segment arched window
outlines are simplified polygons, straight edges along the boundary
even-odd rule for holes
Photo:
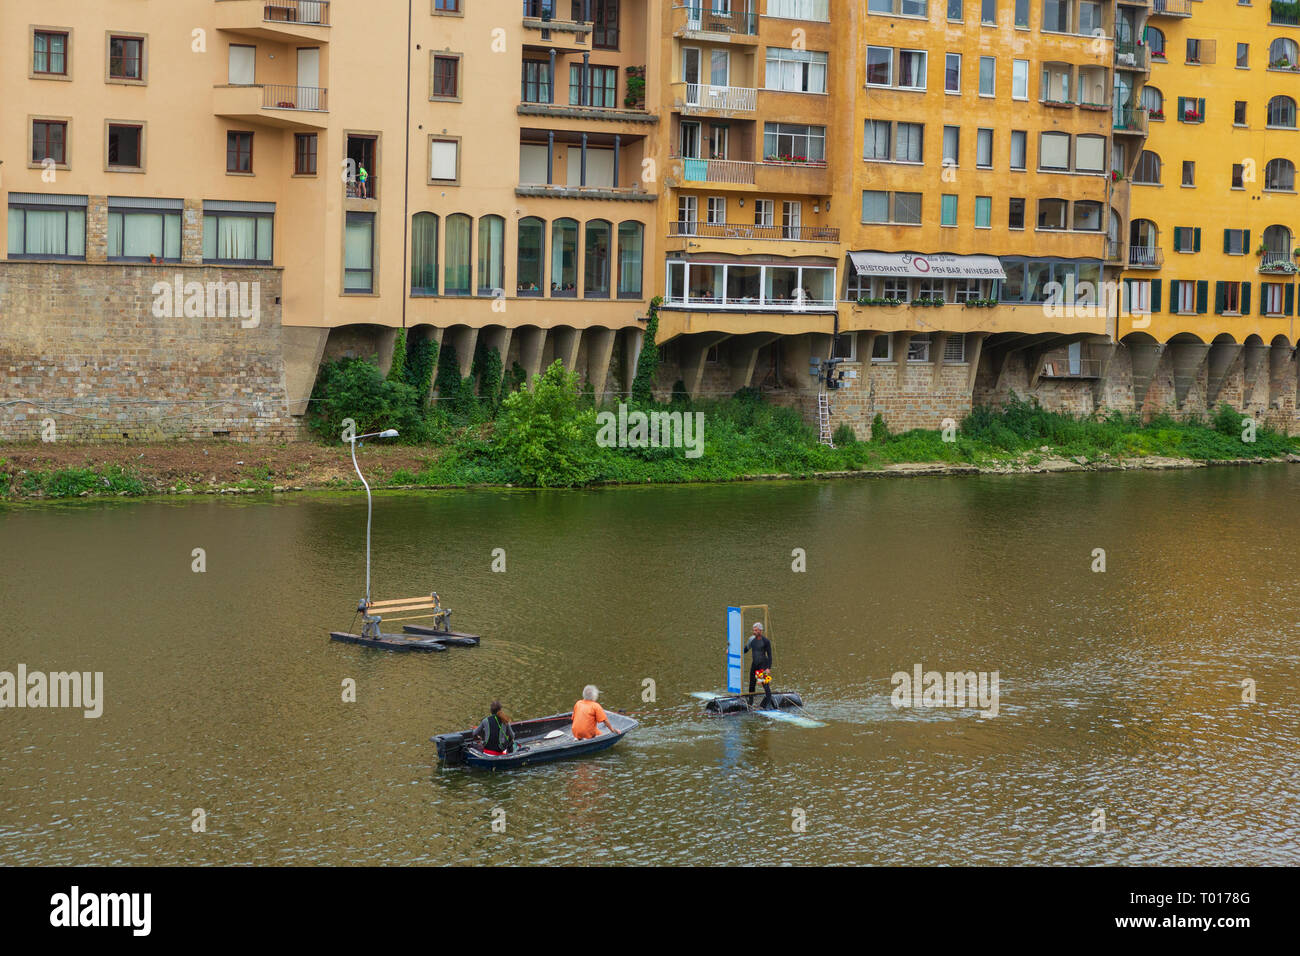
[[[1290,96],[1279,95],[1271,98],[1268,103],[1267,116],[1267,126],[1292,129],[1296,129],[1296,103]]]
[[[1265,191],[1295,191],[1295,167],[1291,160],[1278,158],[1269,161],[1266,165],[1264,187]]]
[[[618,226],[618,297],[640,299],[643,295],[642,288],[643,224],[635,221],[625,221]]]
[[[521,296],[541,296],[545,288],[544,265],[545,243],[545,221],[536,217],[528,217],[520,220],[517,248],[517,294]]]
[[[1269,48],[1269,69],[1275,69],[1296,70],[1298,65],[1297,43],[1289,38],[1279,37],[1271,42]]]
[[[1263,244],[1267,254],[1277,254],[1287,259],[1291,256],[1292,238],[1290,229],[1283,225],[1274,224],[1265,229],[1263,235]]]
[[[478,252],[478,294],[483,295],[493,295],[497,289],[504,290],[504,218],[496,215],[488,215],[480,218],[479,223]]]
[[[1163,107],[1163,95],[1160,89],[1151,85],[1147,85],[1142,88],[1140,95],[1140,106],[1148,111],[1149,118],[1153,120],[1163,120],[1164,116]]]
[[[1162,31],[1155,27],[1148,25],[1145,29],[1145,39],[1152,58],[1164,60],[1166,56],[1166,48],[1165,37]]]
[[[603,220],[588,221],[585,227],[584,268],[584,296],[597,298],[610,297],[611,248],[611,223]]]
[[[552,232],[551,296],[576,297],[578,246],[578,222],[570,218],[563,218],[553,222]]]
[[[471,246],[472,220],[470,216],[463,214],[454,214],[447,217],[444,280],[444,295],[469,295],[471,291]]]
[[[418,296],[436,295],[438,290],[437,285],[437,264],[439,220],[437,215],[427,212],[419,212],[414,215],[412,221],[411,270],[411,294]]]
[[[1130,266],[1154,266],[1159,264],[1158,231],[1154,222],[1144,219],[1135,219],[1130,222],[1129,262]]]
[[[1161,184],[1161,160],[1157,154],[1149,150],[1143,150],[1139,157],[1134,174],[1134,182],[1142,184]]]

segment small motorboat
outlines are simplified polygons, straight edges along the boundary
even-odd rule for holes
[[[446,766],[466,765],[486,769],[509,769],[590,754],[608,749],[618,743],[631,730],[638,726],[638,721],[619,712],[606,709],[607,718],[618,733],[601,732],[594,738],[578,740],[572,736],[572,712],[510,723],[518,748],[511,753],[497,756],[484,753],[480,742],[473,738],[474,730],[437,735],[431,739],[436,743],[439,760]]]

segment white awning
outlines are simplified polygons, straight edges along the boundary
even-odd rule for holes
[[[858,275],[894,276],[906,278],[942,278],[1005,279],[1006,275],[997,257],[988,255],[929,254],[849,251],[848,255]]]

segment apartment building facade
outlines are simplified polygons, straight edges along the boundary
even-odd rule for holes
[[[1014,392],[1062,409],[1194,413],[1225,400],[1294,431],[1292,169],[1285,148],[1296,110],[1288,90],[1300,28],[1275,21],[1287,11],[1183,0],[451,0],[356,4],[343,0],[108,0],[94,6],[51,0],[38,9],[9,4],[0,13],[5,258],[0,259],[0,345],[4,437],[33,437],[48,419],[74,434],[293,435],[322,361],[351,353],[390,362],[397,335],[438,340],[469,375],[475,354],[491,348],[530,377],[558,357],[608,401],[629,388],[652,297],[658,296],[659,390],[720,397],[746,386],[867,435],[876,414],[895,427],[933,427]],[[1204,137],[1215,123],[1233,149],[1230,164]],[[256,309],[212,307],[212,288]],[[1246,65],[1227,59],[1240,37]]]

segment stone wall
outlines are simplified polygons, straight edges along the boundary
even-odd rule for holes
[[[39,440],[46,422],[53,421],[56,438],[117,441],[225,437],[240,440],[297,438],[300,424],[288,415],[281,337],[281,269],[261,267],[224,268],[182,265],[59,263],[4,260],[0,262],[0,440]],[[233,297],[224,303],[217,293],[222,282]],[[179,315],[173,286],[181,282]],[[155,283],[166,283],[166,293],[155,294]]]

